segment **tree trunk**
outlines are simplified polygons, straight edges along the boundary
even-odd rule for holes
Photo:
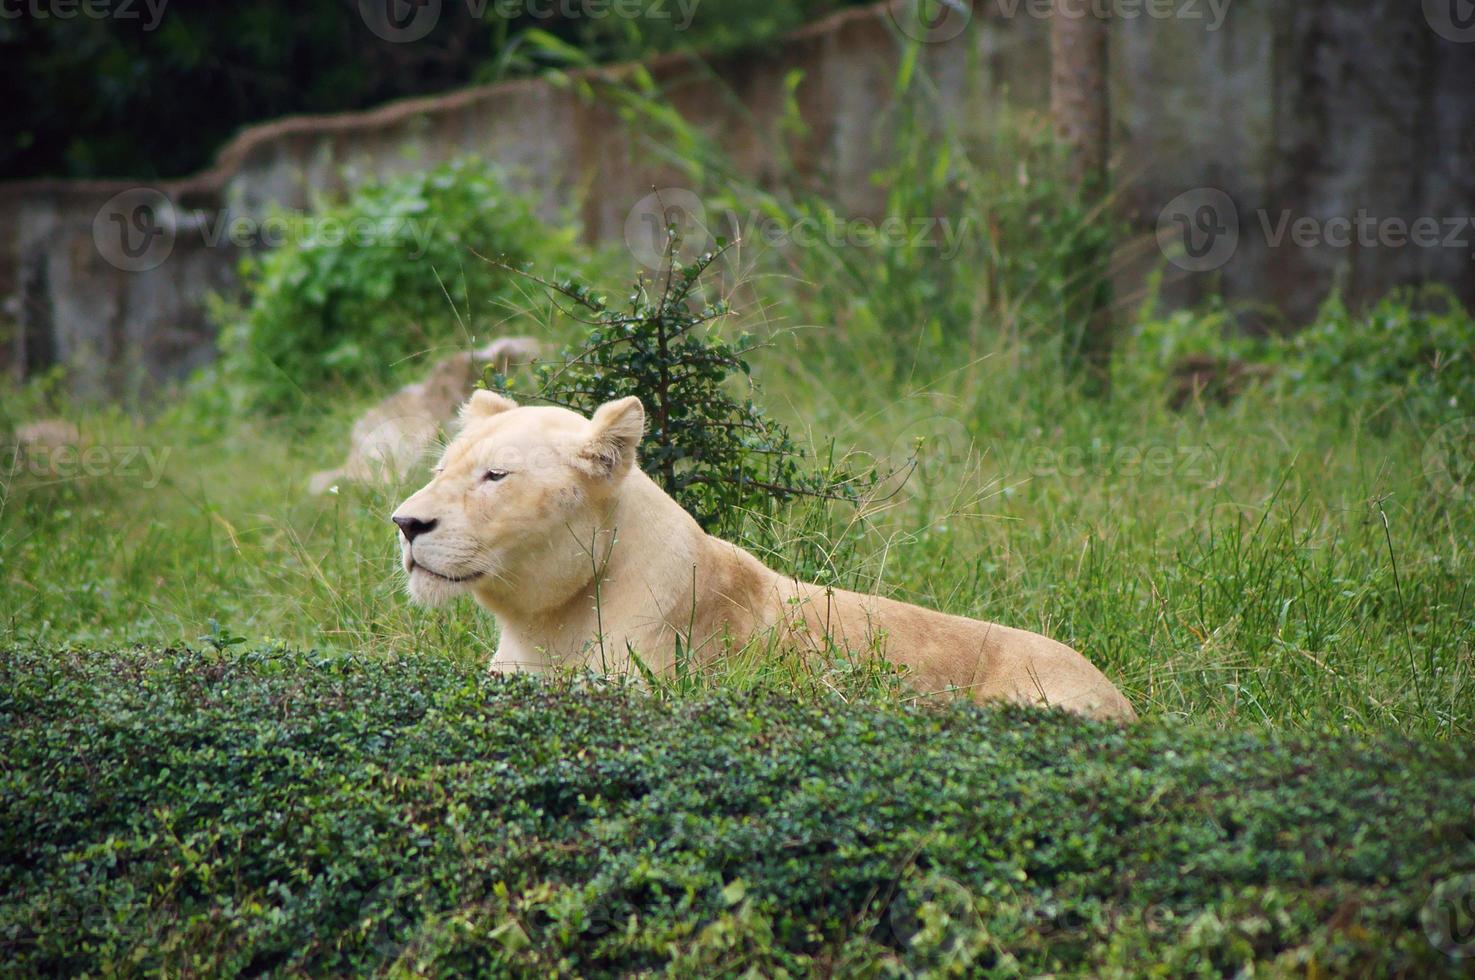
[[[1102,5],[1088,0],[1054,0],[1051,37],[1051,109],[1057,137],[1070,155],[1069,176],[1082,191],[1099,190],[1105,179],[1109,129],[1108,64],[1109,19],[1094,9]]]
[[[1107,165],[1110,135],[1108,49],[1110,20],[1099,0],[1054,0],[1051,36],[1051,110],[1057,138],[1066,153],[1066,176],[1086,213],[1107,193]],[[1087,245],[1080,250],[1077,281],[1067,302],[1067,322],[1078,334],[1072,346],[1083,360],[1092,390],[1106,390],[1113,330],[1109,245]]]

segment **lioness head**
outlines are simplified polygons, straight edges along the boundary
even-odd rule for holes
[[[558,603],[563,582],[571,589],[591,578],[591,549],[620,486],[633,467],[644,424],[644,409],[637,398],[629,397],[602,405],[591,418],[556,407],[523,407],[496,393],[479,389],[461,409],[462,429],[445,451],[431,481],[398,507],[391,518],[400,530],[402,558],[412,599],[431,606],[468,592],[493,609],[508,601]]]

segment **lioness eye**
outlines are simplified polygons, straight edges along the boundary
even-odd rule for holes
[[[509,474],[505,471],[490,470],[485,473],[484,478],[486,482],[496,482],[505,478]]]

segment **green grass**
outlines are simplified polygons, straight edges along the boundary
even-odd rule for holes
[[[775,522],[748,521],[738,537],[773,566],[809,577],[1048,633],[1097,661],[1148,718],[1180,718],[1198,725],[1293,731],[1335,727],[1453,739],[1475,732],[1475,616],[1468,529],[1475,524],[1475,503],[1427,479],[1421,454],[1440,417],[1364,427],[1358,414],[1318,411],[1283,391],[1257,390],[1234,404],[1169,412],[1158,399],[1082,397],[1009,347],[969,356],[926,383],[886,380],[879,362],[891,352],[833,329],[779,336],[755,366],[768,406],[820,452],[832,437],[840,449],[920,463],[904,487],[863,509],[796,505]],[[0,491],[0,644],[15,647],[199,644],[214,624],[251,642],[380,655],[432,652],[468,663],[483,661],[495,646],[495,624],[468,602],[447,610],[416,610],[401,593],[391,510],[424,474],[398,488],[349,487],[319,500],[306,496],[306,475],[336,462],[351,409],[321,406],[309,422],[232,423],[221,433],[178,412],[144,425],[113,414],[80,417],[88,440],[110,448],[149,445],[164,463],[157,487],[119,471],[50,481],[22,471]],[[786,668],[757,678],[749,661],[712,666],[697,686],[772,684],[808,693],[834,681]]]
[[[1151,720],[1128,730],[1030,710],[924,709],[718,692],[668,700],[635,690],[490,678],[474,665],[439,655],[317,656],[270,648],[245,652],[0,653],[0,954],[13,974],[608,975],[668,971],[672,976],[819,975],[904,976],[986,970],[996,976],[1222,976],[1253,968],[1259,975],[1428,976],[1461,969],[1444,951],[1465,939],[1474,856],[1475,763],[1461,747],[1321,731],[1286,737]]]

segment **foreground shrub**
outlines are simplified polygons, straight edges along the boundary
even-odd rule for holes
[[[668,969],[679,975],[989,970],[998,975],[1230,975],[1247,969],[1307,976],[1457,973],[1470,926],[1465,874],[1475,870],[1475,763],[1462,748],[1330,735],[1304,740],[1148,725],[1123,730],[1047,713],[796,703],[759,694],[666,701],[644,694],[488,678],[479,669],[432,657],[382,661],[223,649],[207,654],[6,652],[0,662],[0,950],[12,973],[375,973],[397,968],[438,974],[607,975]]]
[[[513,266],[535,259],[546,268],[571,260],[572,233],[554,231],[536,217],[527,196],[511,191],[497,170],[476,160],[463,160],[359,189],[343,204],[322,208],[309,219],[283,217],[290,236],[284,245],[244,263],[249,305],[243,310],[223,310],[221,372],[237,403],[271,410],[289,407],[328,384],[384,384],[421,365],[415,355],[438,354],[491,336],[521,303],[525,288],[507,268],[481,257],[498,258]]]

